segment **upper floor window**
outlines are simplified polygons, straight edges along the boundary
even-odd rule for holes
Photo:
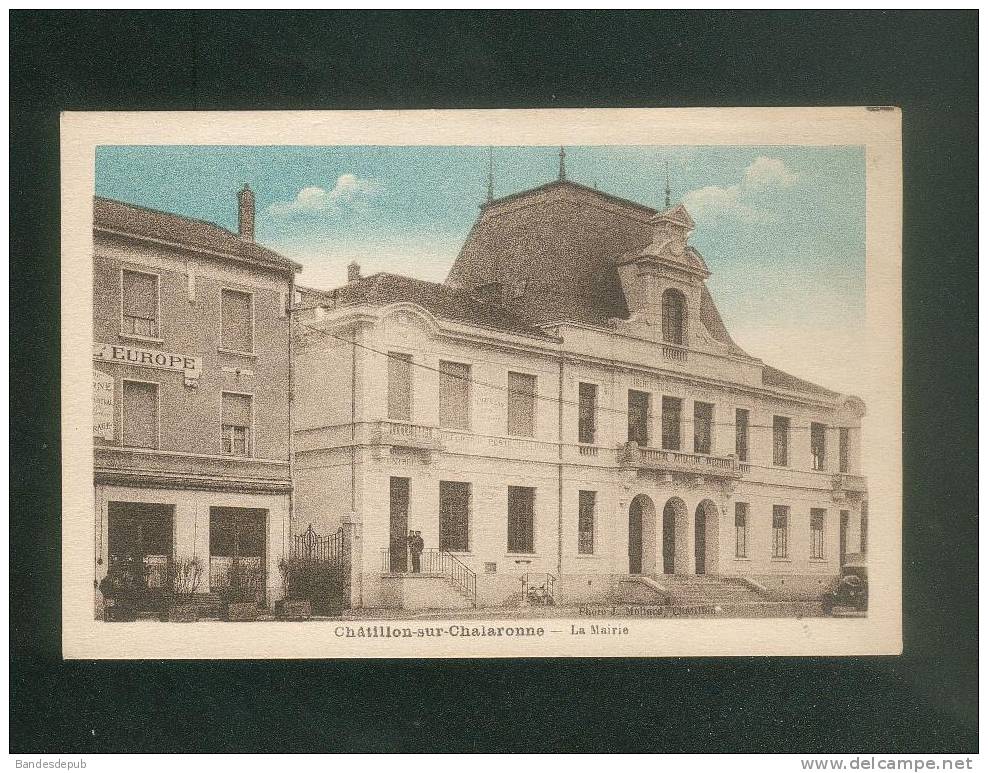
[[[789,506],[774,505],[773,510],[772,523],[773,531],[772,554],[772,558],[788,558],[788,539],[789,517]]]
[[[682,400],[674,397],[662,397],[662,448],[670,450],[681,450],[681,422]]]
[[[122,290],[122,326],[121,330],[122,334],[151,338],[159,338],[159,276],[152,274],[122,268],[121,284]]]
[[[124,446],[155,449],[159,447],[159,388],[157,383],[127,380],[122,381],[123,406],[122,411],[122,442]]]
[[[469,430],[470,424],[469,410],[470,406],[470,377],[471,369],[469,365],[454,362],[440,361],[439,366],[440,374],[439,381],[440,385],[439,400],[439,421],[441,427]]]
[[[735,452],[738,460],[744,462],[748,460],[749,442],[749,411],[745,409],[736,409],[736,447]]]
[[[649,441],[648,420],[650,409],[650,394],[634,390],[629,390],[628,395],[628,441],[637,442],[639,446],[647,446]]]
[[[824,531],[826,510],[812,507],[811,512],[811,558],[816,559],[823,559],[825,556],[825,533]]]
[[[735,502],[735,554],[736,558],[747,558],[748,529],[748,504],[743,502]]]
[[[843,427],[839,429],[839,472],[844,473],[849,472],[849,428]]]
[[[508,397],[507,435],[534,437],[536,382],[536,376],[512,372],[508,372],[508,379],[509,392]]]
[[[245,353],[253,353],[254,345],[253,294],[230,289],[223,289],[221,301],[222,309],[221,330],[222,349],[229,351]]]
[[[507,551],[511,553],[534,553],[534,499],[535,489],[530,487],[508,486],[508,518]]]
[[[578,532],[578,554],[594,554],[594,524],[596,492],[580,490],[579,495]]]
[[[222,451],[224,455],[241,456],[251,456],[252,397],[246,394],[223,392],[221,414],[222,412]]]
[[[662,335],[665,342],[681,345],[685,344],[684,328],[685,324],[685,298],[680,290],[669,288],[662,295]]]
[[[578,443],[591,444],[595,441],[595,427],[597,388],[595,384],[587,383],[579,383],[579,390]]]
[[[412,358],[410,354],[388,352],[388,418],[399,421],[411,421],[412,415]]]
[[[443,551],[464,552],[469,550],[469,520],[470,484],[464,482],[440,481],[439,544],[439,549]]]
[[[713,405],[705,402],[694,402],[694,452],[701,454],[711,454],[712,445]]]
[[[789,438],[790,422],[789,418],[780,416],[773,416],[773,464],[779,466],[787,466],[789,462]]]
[[[813,469],[816,470],[822,470],[826,469],[826,427],[822,423],[811,423],[810,441]]]

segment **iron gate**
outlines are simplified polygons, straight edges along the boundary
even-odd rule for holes
[[[342,526],[335,534],[323,536],[316,533],[311,524],[306,531],[294,537],[292,549],[292,574],[290,582],[292,594],[311,600],[314,614],[335,615],[342,609],[350,609],[351,560],[349,540]]]

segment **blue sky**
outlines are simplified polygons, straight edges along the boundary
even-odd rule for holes
[[[744,147],[576,146],[565,149],[568,178],[658,208],[663,204],[667,162],[674,201],[683,201],[698,224],[691,240],[714,274],[707,282],[729,329],[742,348],[776,366],[842,391],[860,392],[861,369],[867,365],[863,351],[865,250],[865,170],[863,149],[855,146],[813,147],[796,146]],[[236,192],[246,181],[257,194],[257,240],[305,265],[299,282],[329,289],[345,281],[346,263],[357,259],[364,273],[385,270],[442,282],[486,196],[488,157],[487,147],[371,146],[296,147],[154,146],[103,146],[96,151],[96,194],[206,220],[237,230]],[[558,147],[495,147],[495,196],[504,195],[540,185],[558,176]]]

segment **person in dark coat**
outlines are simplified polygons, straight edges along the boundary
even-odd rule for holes
[[[424,541],[419,531],[414,531],[409,541],[409,545],[411,554],[412,568],[412,573],[419,573],[421,570],[421,555],[424,549]]]

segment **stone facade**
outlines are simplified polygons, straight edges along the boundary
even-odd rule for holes
[[[699,574],[740,579],[776,598],[817,598],[838,575],[843,554],[861,552],[861,512],[866,493],[860,466],[861,401],[780,372],[743,352],[728,335],[705,284],[710,269],[687,241],[694,224],[682,206],[659,212],[564,181],[486,204],[444,286],[387,276],[359,277],[333,292],[303,290],[296,330],[296,482],[298,523],[326,532],[351,523],[354,535],[353,606],[429,606],[452,606],[446,584],[480,606],[517,606],[532,587],[550,586],[557,605],[627,599],[629,581],[659,597],[674,578]],[[428,553],[421,577],[409,572],[407,557],[394,557],[405,535],[396,531],[420,531]],[[466,518],[441,503],[441,489],[467,483]],[[531,525],[525,508],[509,504],[519,489],[532,489]],[[450,566],[468,568],[473,594],[451,576]],[[670,289],[679,295],[681,306],[667,305]],[[534,384],[534,398],[517,384]]]
[[[96,578],[99,583],[113,561],[127,557],[142,561],[153,585],[163,583],[168,562],[197,558],[205,568],[200,593],[215,592],[229,568],[231,551],[257,563],[263,575],[263,600],[270,603],[282,594],[278,564],[290,533],[291,490],[290,457],[290,328],[288,308],[299,266],[253,243],[253,233],[234,234],[214,225],[104,199],[96,199],[94,213],[94,365],[97,390],[95,453],[96,528]],[[240,193],[241,222],[252,223],[253,195],[246,189]],[[228,532],[223,540],[210,533],[222,521]]]

